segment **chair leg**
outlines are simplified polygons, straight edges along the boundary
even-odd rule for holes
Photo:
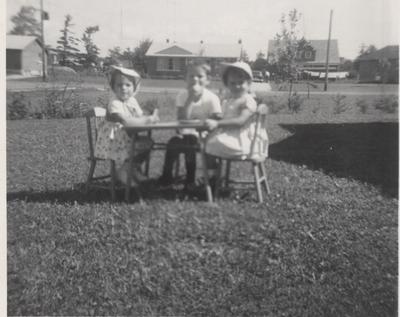
[[[179,176],[180,164],[180,155],[178,155],[176,160],[174,164],[175,165],[174,168],[175,169],[174,173],[174,177],[176,180]]]
[[[218,200],[220,191],[222,179],[222,168],[223,160],[219,158],[217,161],[218,162],[216,179],[214,191],[214,196],[216,200],[217,198]]]
[[[145,169],[144,173],[148,178],[149,174],[150,164],[150,160],[151,158],[150,153],[149,153],[146,159],[145,164]]]
[[[116,198],[116,191],[115,187],[116,183],[116,172],[115,161],[111,160],[110,163],[110,171],[111,181],[110,188],[111,198],[112,202],[114,202]]]
[[[86,194],[89,190],[90,183],[92,180],[94,173],[97,161],[95,159],[91,159],[90,162],[90,166],[88,175],[85,188],[85,189]]]
[[[259,203],[262,203],[263,201],[261,186],[260,181],[259,168],[258,164],[254,163],[253,162],[253,167],[254,179],[257,192],[257,195]]]
[[[263,162],[261,163],[260,164],[261,170],[264,180],[263,182],[265,189],[268,195],[269,194],[271,193],[270,188],[268,181],[267,175],[266,168]]]
[[[226,159],[226,163],[225,178],[225,187],[228,188],[229,188],[229,184],[230,180],[229,182],[230,175],[231,161],[227,160]]]

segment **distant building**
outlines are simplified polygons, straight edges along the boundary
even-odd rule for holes
[[[198,43],[170,43],[167,39],[167,43],[153,43],[150,47],[146,54],[145,60],[147,69],[147,73],[150,77],[157,78],[184,78],[188,64],[199,59],[203,60],[209,64],[214,75],[219,74],[219,66],[220,62],[234,62],[241,58],[242,50],[242,46],[240,42],[236,44],[216,44],[204,43],[201,41]]]
[[[42,75],[42,48],[40,40],[36,36],[13,35],[6,35],[6,70],[7,74],[37,75]]]
[[[316,72],[325,72],[325,68],[327,51],[327,40],[307,40],[311,44],[305,47],[302,51],[297,52],[296,59],[296,63],[298,64],[299,70],[303,71]],[[338,45],[338,40],[334,39],[330,41],[329,57],[329,61],[328,72],[337,72],[339,67],[340,61]],[[267,58],[268,62],[271,62],[276,54],[276,52],[279,47],[277,40],[269,40],[268,45],[268,53]]]
[[[384,47],[374,52],[360,56],[355,61],[355,66],[358,70],[358,78],[360,83],[378,82],[385,83],[399,83],[399,47],[400,46],[396,45]]]

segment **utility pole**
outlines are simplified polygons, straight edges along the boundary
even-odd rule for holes
[[[239,61],[243,61],[243,45],[241,37],[240,39],[239,37],[238,44],[240,44],[240,56]]]
[[[327,46],[326,60],[325,71],[325,78],[324,91],[327,91],[328,85],[328,77],[329,61],[330,43],[331,36],[332,20],[333,10],[330,10],[330,15],[329,30]]]
[[[42,52],[42,76],[44,83],[47,79],[47,66],[46,51],[45,47],[44,30],[44,24],[43,17],[44,13],[43,8],[43,0],[40,0],[40,7],[41,27],[41,32]]]

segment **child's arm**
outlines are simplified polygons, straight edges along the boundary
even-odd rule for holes
[[[158,116],[154,115],[154,114],[150,116],[132,117],[127,116],[121,113],[111,113],[108,118],[108,120],[114,122],[118,122],[124,125],[138,125],[152,123],[158,122]]]
[[[177,120],[182,120],[186,119],[186,109],[183,107],[177,107]]]
[[[217,120],[221,120],[222,118],[223,117],[221,112],[215,112],[217,113],[212,113],[210,117],[210,119]]]
[[[254,114],[248,108],[244,108],[241,112],[239,116],[237,117],[227,119],[223,119],[219,121],[211,119],[206,119],[205,123],[208,129],[211,130],[221,127],[239,127],[246,123],[251,117]]]

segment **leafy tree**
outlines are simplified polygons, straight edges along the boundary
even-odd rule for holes
[[[259,58],[255,60],[252,65],[252,69],[257,70],[264,71],[268,69],[268,63],[266,59],[262,58]]]
[[[132,51],[129,47],[123,52],[122,57],[130,61],[131,67],[135,68],[138,71],[142,73],[147,73],[147,69],[145,61],[145,55],[152,43],[152,39],[147,38],[140,41],[137,47],[135,47]]]
[[[341,71],[352,71],[353,69],[353,64],[352,60],[347,59],[343,58],[340,63],[338,68],[340,72]]]
[[[258,51],[256,55],[256,59],[265,59],[266,58],[265,54],[261,51]]]
[[[116,65],[120,64],[122,60],[129,61],[129,67],[135,68],[135,69],[143,74],[147,73],[147,69],[145,61],[145,55],[152,43],[151,39],[146,38],[140,41],[137,47],[132,50],[131,48],[126,48],[123,52],[119,46],[110,49],[108,55],[106,59],[106,64],[111,65]]]
[[[270,62],[276,65],[278,71],[283,80],[292,80],[296,78],[298,71],[298,53],[312,45],[303,37],[299,39],[298,32],[298,22],[302,15],[295,9],[292,9],[287,15],[283,14],[280,20],[281,26],[281,32],[276,34],[275,38],[276,44],[275,52],[272,53],[269,57]]]
[[[92,65],[97,65],[99,58],[99,49],[94,43],[92,37],[93,34],[99,31],[99,26],[91,26],[86,28],[84,33],[83,34],[82,39],[86,52],[84,55],[84,63],[85,67],[88,67]]]
[[[108,56],[105,57],[104,62],[104,66],[106,67],[110,65],[119,65],[123,55],[121,48],[118,46],[108,50]]]
[[[68,14],[69,15],[65,15],[64,28],[60,30],[61,36],[57,42],[59,44],[57,47],[59,53],[60,61],[60,65],[67,65],[68,61],[73,60],[73,61],[77,59],[77,54],[79,51],[79,49],[75,47],[79,44],[79,39],[73,36],[74,33],[70,30],[73,25],[71,21],[72,21],[72,16]]]
[[[359,70],[359,66],[360,64],[358,59],[364,56],[377,51],[377,48],[373,45],[365,45],[363,42],[360,46],[359,54],[355,60],[353,65],[355,70],[358,72]]]
[[[14,23],[14,27],[10,32],[10,34],[21,35],[29,35],[36,36],[40,37],[41,33],[41,27],[39,22],[35,16],[37,9],[32,6],[22,6],[17,14],[11,17],[11,21]]]
[[[299,72],[299,63],[302,59],[302,51],[312,48],[311,44],[303,37],[299,37],[298,23],[302,15],[295,9],[293,9],[287,14],[282,14],[280,21],[281,27],[281,32],[276,34],[275,39],[276,44],[275,51],[268,57],[270,62],[272,63],[279,77],[284,81],[289,81],[290,85],[289,87],[288,104],[289,110],[296,112],[297,97],[295,91],[292,98],[293,80],[297,79]],[[275,78],[276,80],[280,78]]]
[[[368,46],[363,43],[362,43],[360,47],[359,56],[357,57],[361,57],[361,56],[369,54],[378,50],[377,49],[374,45],[368,45]]]
[[[115,47],[111,49],[109,49],[109,55],[108,55],[109,57],[117,60],[121,58],[123,54],[121,48],[118,46]]]
[[[122,55],[122,59],[125,60],[129,61],[130,67],[134,68],[134,61],[135,57],[134,50],[133,52],[130,48],[127,48],[123,51]]]
[[[243,49],[242,48],[241,53],[240,60],[248,63],[250,60],[247,52]]]
[[[153,42],[151,39],[147,38],[140,41],[138,46],[134,49],[134,58],[133,60],[134,64],[133,66],[137,69],[143,73],[147,73],[147,67],[145,61],[145,55],[152,44]]]

